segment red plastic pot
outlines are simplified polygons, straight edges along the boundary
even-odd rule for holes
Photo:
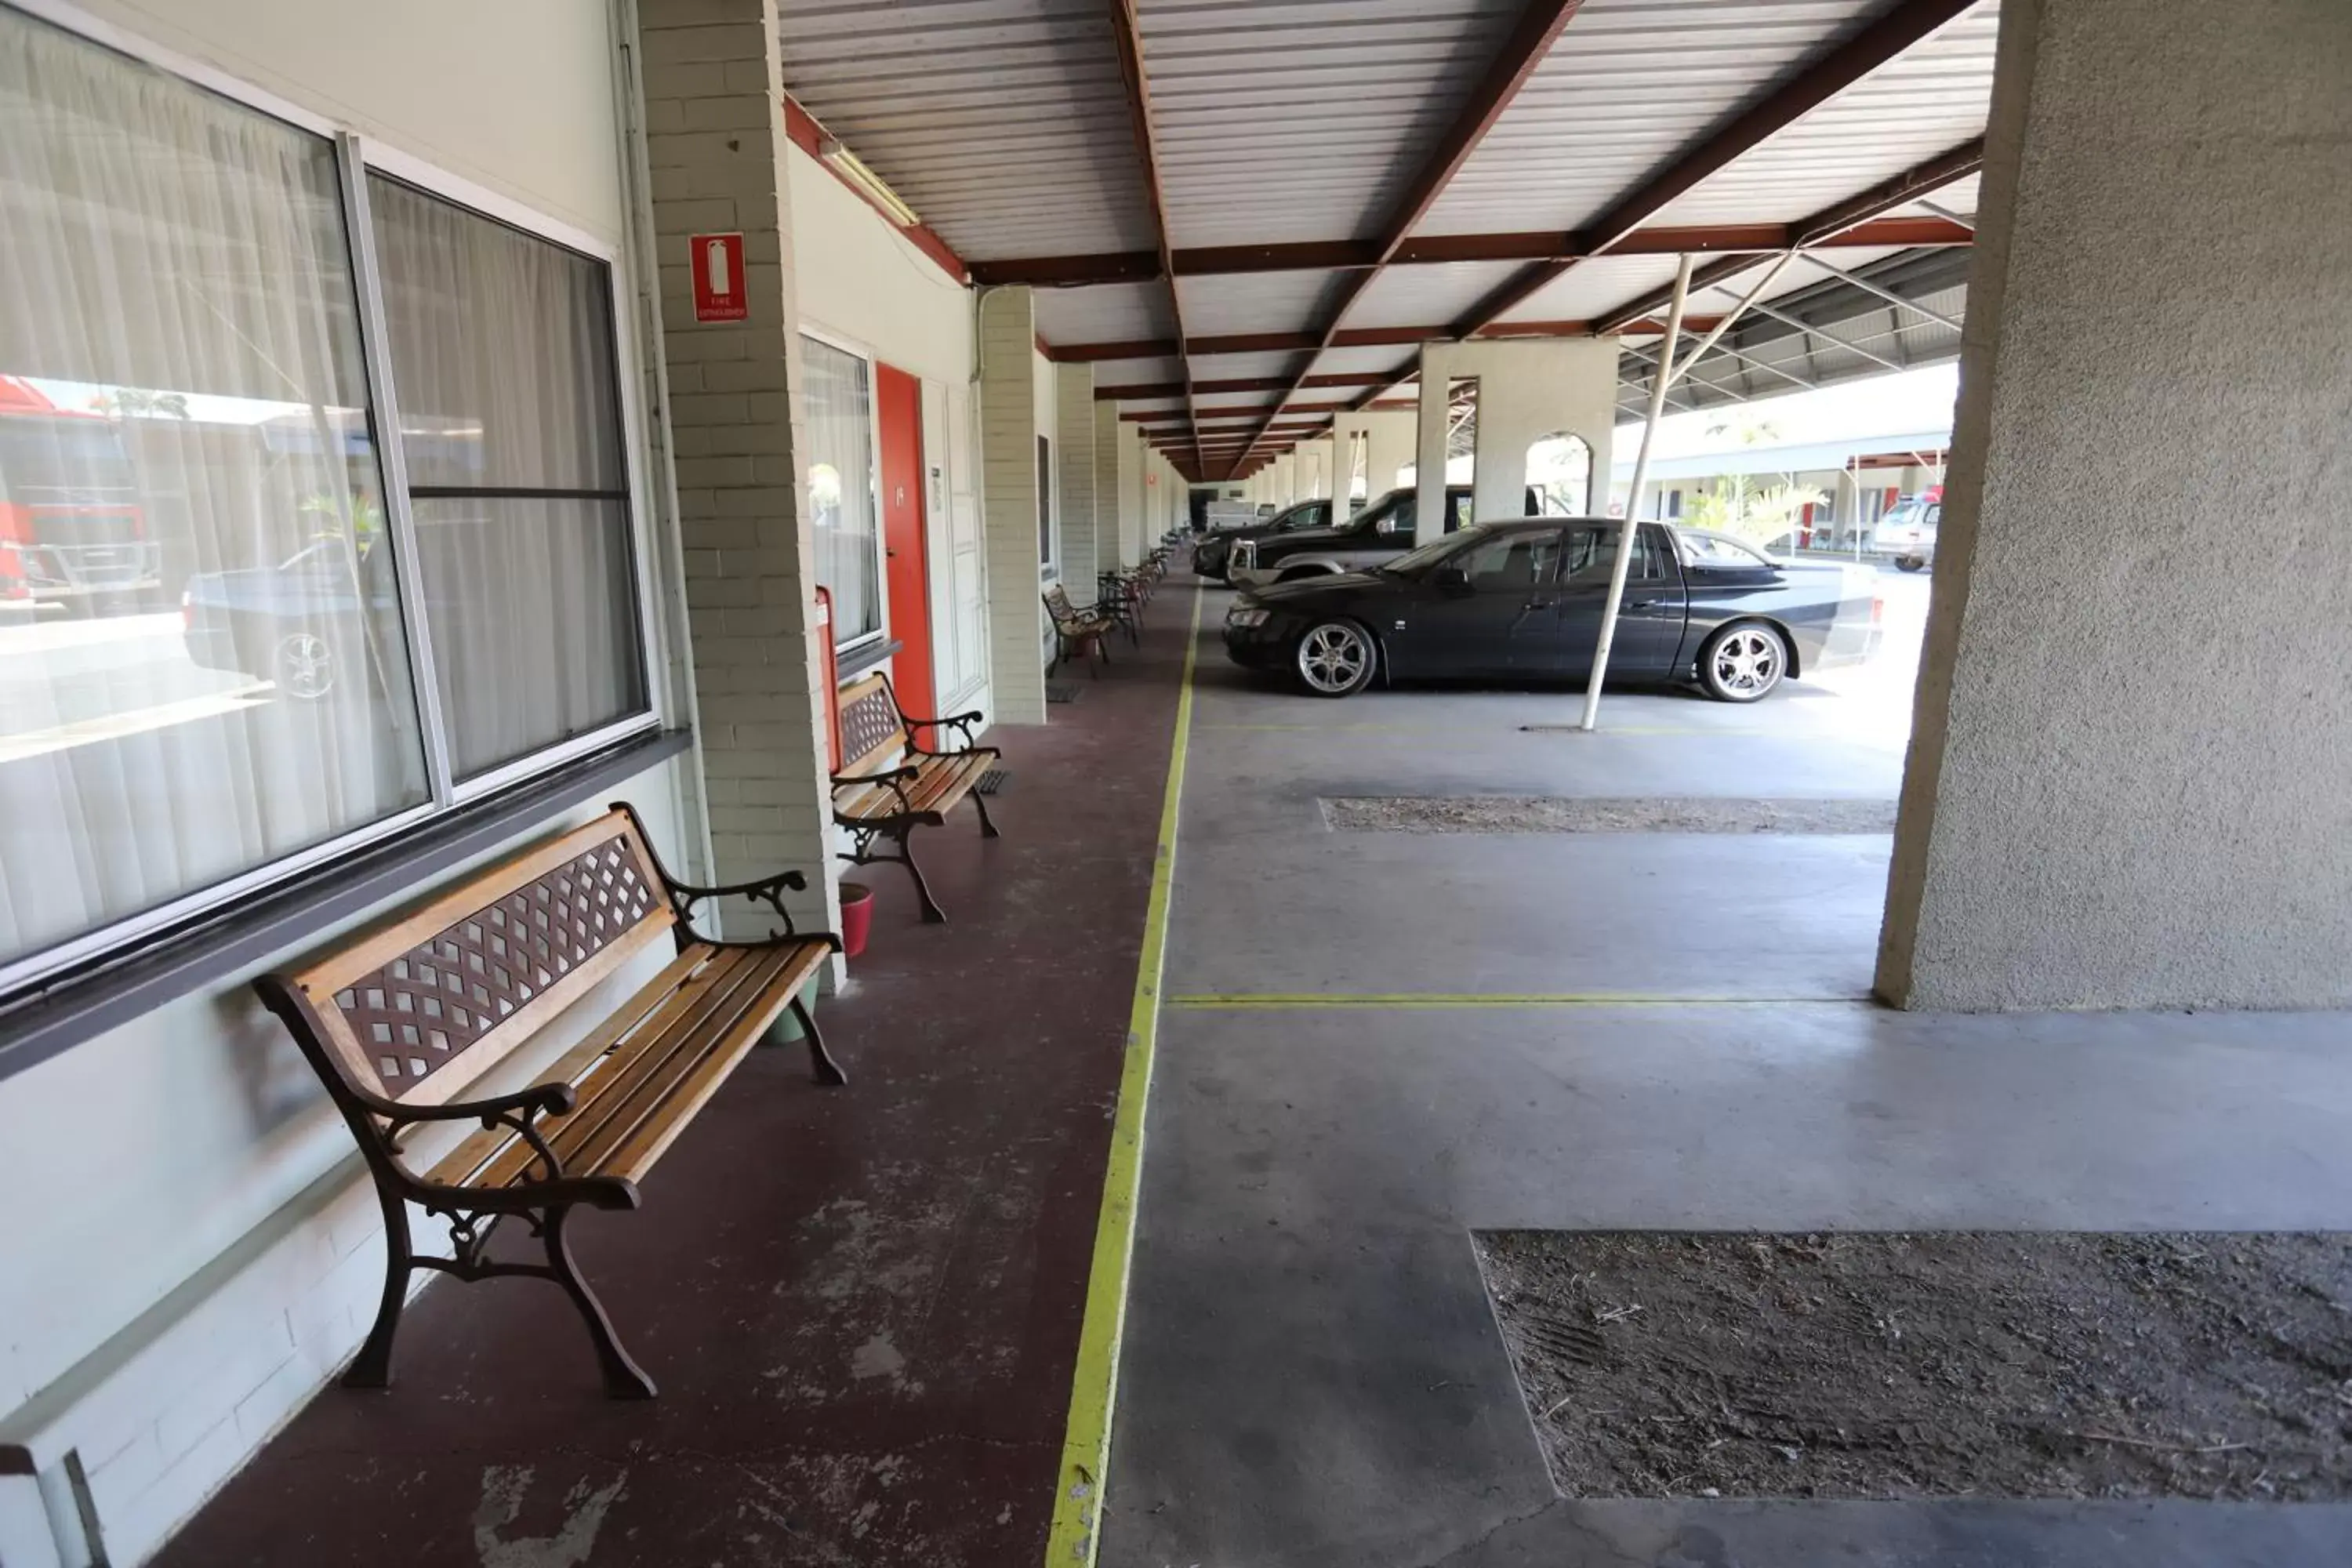
[[[845,955],[849,958],[858,957],[864,951],[870,932],[874,903],[873,890],[866,885],[845,881],[840,885],[841,909],[841,930]]]

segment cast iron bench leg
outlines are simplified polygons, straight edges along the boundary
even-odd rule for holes
[[[547,1217],[543,1238],[550,1274],[563,1287],[580,1311],[598,1355],[607,1394],[619,1399],[651,1399],[656,1396],[656,1385],[621,1346],[601,1301],[580,1276],[564,1229],[572,1205],[565,1205],[555,1207]]]
[[[1001,837],[991,817],[986,802],[986,797],[976,791],[970,795],[978,810],[983,838],[994,838]]]
[[[814,1080],[822,1086],[841,1086],[847,1082],[846,1074],[829,1054],[812,1015],[800,996],[795,994],[790,1004],[790,1011],[799,1023],[809,1053]],[[778,1026],[772,1026],[768,1038],[771,1044],[782,1044],[780,1020]]]
[[[378,1192],[383,1217],[386,1250],[386,1279],[375,1321],[362,1349],[341,1379],[342,1386],[357,1389],[388,1389],[392,1351],[406,1299],[413,1265],[410,1231],[405,1199],[380,1186]]]

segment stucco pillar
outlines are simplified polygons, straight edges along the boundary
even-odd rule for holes
[[[638,5],[650,213],[658,248],[663,360],[688,618],[695,737],[709,832],[709,879],[730,884],[800,868],[811,884],[793,912],[821,929],[838,930],[837,868],[830,850],[828,712],[814,602],[815,558],[805,488],[798,300],[793,269],[793,226],[774,0],[697,0],[689,7],[646,0]],[[698,323],[692,302],[690,234],[731,231],[744,235],[745,320]],[[741,908],[719,912],[729,934],[760,935],[767,928]]]
[[[2312,0],[2005,0],[1972,268],[1956,429],[1876,981],[1887,1000],[1916,1009],[2352,1005],[2352,691],[2344,628],[2352,534],[2352,8]]]
[[[1415,537],[1417,544],[1428,543],[1443,536],[1449,377],[1443,368],[1444,357],[1433,344],[1424,347],[1414,443],[1415,483],[1417,500]]]
[[[990,289],[982,299],[980,315],[982,461],[992,691],[999,721],[1015,723],[1043,723],[1047,720],[1044,669],[1044,610],[1040,598],[1038,422],[1034,302],[1029,289],[1015,286]]]
[[[1399,409],[1370,412],[1361,416],[1368,437],[1367,461],[1368,485],[1366,502],[1372,501],[1397,486],[1397,475],[1404,464],[1416,460],[1417,416],[1413,412]]]

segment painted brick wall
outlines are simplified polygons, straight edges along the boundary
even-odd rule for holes
[[[992,685],[1001,722],[1044,723],[1047,718],[1041,646],[1045,616],[1039,593],[1037,422],[1034,301],[1026,286],[988,290],[981,302],[981,418],[984,537],[988,568]]]
[[[1090,363],[1055,365],[1055,447],[1060,455],[1056,467],[1058,513],[1061,521],[1063,581],[1076,604],[1090,604],[1096,596],[1097,569],[1105,559],[1098,549],[1095,523],[1096,500],[1096,426],[1093,397],[1094,368]]]
[[[1124,550],[1120,529],[1120,485],[1119,449],[1124,436],[1116,404],[1101,403],[1094,405],[1094,439],[1095,470],[1093,490],[1095,539],[1097,559],[1103,569],[1124,568],[1133,563],[1133,557]]]
[[[697,702],[696,729],[719,880],[759,879],[790,867],[815,873],[795,912],[826,930],[838,927],[837,884],[828,849],[827,720],[810,565],[814,557],[802,471],[800,322],[791,250],[792,214],[774,0],[645,0],[640,14],[652,216],[659,247],[662,327]],[[687,238],[692,234],[736,231],[744,235],[748,320],[702,324],[694,319]],[[751,934],[757,923],[746,905],[730,912]]]

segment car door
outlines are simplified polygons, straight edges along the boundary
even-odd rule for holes
[[[1566,529],[1560,582],[1544,631],[1528,635],[1521,668],[1528,672],[1570,677],[1590,676],[1619,537],[1618,524],[1581,524]],[[1630,677],[1657,678],[1666,674],[1681,641],[1685,599],[1678,563],[1662,529],[1644,523],[1637,533],[1611,658],[1612,672]]]
[[[1404,628],[1391,630],[1398,669],[1406,674],[1431,677],[1507,676],[1524,668],[1522,661],[1551,640],[1562,542],[1559,530],[1513,530],[1470,543],[1419,580]]]

